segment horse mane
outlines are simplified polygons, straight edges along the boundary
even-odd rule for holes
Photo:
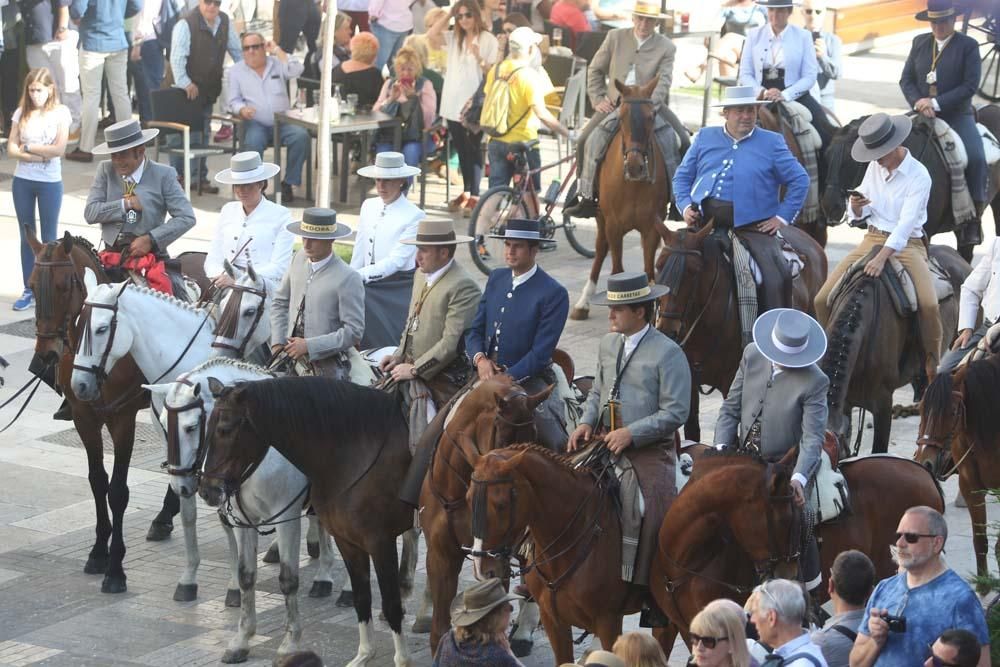
[[[202,316],[209,315],[210,311],[196,306],[171,295],[155,290],[145,286],[129,283],[129,287],[141,294],[154,297],[168,304],[191,313]]]
[[[198,365],[186,374],[189,376],[193,374],[219,367],[225,367],[252,372],[264,373],[271,377],[275,377],[274,373],[270,372],[265,368],[240,359],[225,357],[213,357]]]
[[[571,470],[575,470],[573,458],[567,455],[558,453],[534,443],[519,443],[497,450],[493,450],[496,452],[531,452],[539,454],[557,464]]]
[[[856,361],[851,362],[851,351],[866,338],[874,338],[875,332],[864,331],[862,318],[865,302],[868,298],[868,290],[855,286],[859,279],[855,277],[845,286],[838,289],[846,289],[835,302],[832,317],[832,326],[828,324],[828,347],[820,363],[820,367],[830,380],[827,396],[830,413],[842,409],[845,401]],[[864,285],[870,285],[876,293],[883,288],[880,281],[868,278],[863,278]]]
[[[923,415],[929,419],[936,419],[945,414],[951,406],[954,383],[952,374],[947,372],[937,373],[935,378],[926,387],[922,400]]]
[[[1000,412],[997,408],[996,397],[1000,389],[1000,358],[992,357],[984,360],[974,361],[967,365],[964,380],[965,389],[964,396],[966,411],[966,430],[975,441],[986,447],[995,440],[1000,432]]]
[[[46,319],[54,316],[55,294],[55,287],[52,283],[54,271],[45,270],[36,272],[34,289],[36,298],[37,317]],[[103,274],[103,269],[96,250],[89,240],[79,236],[72,236],[73,244],[71,251],[78,247],[91,261],[93,265]],[[43,261],[51,261],[56,250],[63,242],[62,238],[44,244],[39,258]]]

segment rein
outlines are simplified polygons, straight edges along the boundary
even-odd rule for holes
[[[952,390],[952,397],[957,399],[958,408],[955,409],[951,426],[943,440],[936,439],[922,433],[918,436],[917,441],[918,446],[938,450],[934,468],[937,479],[943,482],[956,473],[961,465],[973,450],[975,446],[975,441],[970,439],[970,445],[958,462],[953,464],[952,468],[946,472],[940,472],[945,455],[951,450],[953,441],[959,429],[959,425],[965,422],[966,417],[965,412],[964,396],[958,390]]]
[[[648,177],[643,182],[656,183],[655,159],[651,162],[648,148],[651,144],[650,135],[654,133],[651,129],[643,141],[634,140],[626,142],[625,132],[622,132],[622,151],[623,169],[625,173],[625,180],[633,180],[628,178],[626,162],[631,154],[636,154],[641,158]],[[621,103],[629,109],[630,116],[634,116],[633,121],[646,121],[637,112],[634,107],[642,105],[655,105],[654,100],[647,98],[636,98],[626,99],[622,98]],[[636,124],[645,129],[644,122]]]
[[[51,270],[58,268],[69,268],[70,270],[67,280],[71,297],[78,289],[85,299],[85,290],[76,270],[76,266],[71,257],[67,259],[55,261],[49,260],[36,260],[35,267]],[[39,331],[38,326],[38,318],[36,313],[36,338],[47,339],[59,339],[70,348],[69,333],[74,318],[68,308],[60,327],[54,331]]]
[[[251,294],[260,298],[262,303],[257,307],[252,324],[238,346],[225,342],[213,341],[210,347],[233,351],[239,359],[244,357],[246,349],[262,318],[267,295],[266,282],[264,282],[264,287],[259,289],[255,287],[238,285],[232,285],[228,287],[234,294],[230,295],[230,300],[223,311],[213,333],[217,337],[232,339],[237,332],[241,312],[242,302],[244,294]]]
[[[707,296],[703,305],[691,324],[687,328],[687,332],[679,343],[680,347],[684,348],[710,306],[720,277],[720,263],[716,261],[712,282]],[[665,249],[673,256],[679,256],[680,267],[677,272],[679,281],[683,276],[686,257],[690,255],[703,258],[702,250],[684,248],[683,244],[688,230],[681,230],[677,233],[682,247],[667,246]],[[666,312],[660,312],[658,317],[664,320],[680,320],[682,328],[688,319],[688,311],[692,301],[688,299],[681,312],[670,311]]]

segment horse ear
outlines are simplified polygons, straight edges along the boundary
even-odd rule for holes
[[[173,384],[174,383],[162,383],[158,384],[143,384],[142,387],[153,394],[165,396],[169,391]]]
[[[85,267],[84,272],[84,284],[88,295],[96,291],[98,284],[96,275],[90,267]]]
[[[225,259],[223,264],[225,273],[231,278],[235,280],[236,278],[235,270],[231,263],[230,263],[228,259]]]
[[[700,243],[709,235],[714,228],[714,218],[709,220],[702,228],[698,230],[694,236],[696,240]]]
[[[551,384],[537,394],[528,396],[527,403],[529,409],[533,411],[547,399],[555,389],[555,385]]]
[[[33,253],[37,255],[39,251],[43,248],[43,244],[37,239],[33,226],[29,225],[23,225],[24,232],[24,236]]]
[[[208,386],[211,393],[214,398],[218,399],[222,394],[225,388],[226,388],[224,384],[216,378],[210,376],[208,379]]]
[[[67,231],[66,231],[62,240],[62,247],[63,251],[67,256],[71,253],[73,246],[74,240],[72,235]]]
[[[627,86],[615,78],[614,83],[615,87],[618,91],[622,97],[624,97],[627,89]]]
[[[247,265],[247,274],[255,284],[258,280],[258,276],[253,267],[252,263],[248,258]]]
[[[645,84],[639,89],[640,97],[646,98],[650,98],[657,85],[659,81],[658,76]]]

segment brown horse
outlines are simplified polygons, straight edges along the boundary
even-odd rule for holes
[[[923,349],[915,332],[916,316],[901,317],[896,311],[885,280],[859,274],[850,280],[834,299],[826,327],[828,347],[820,366],[830,379],[828,429],[837,435],[842,447],[847,449],[851,432],[850,408],[860,407],[872,413],[874,422],[873,454],[887,452],[892,420],[892,393],[922,375],[924,367]],[[958,298],[962,282],[972,269],[954,250],[945,246],[930,245],[930,253],[948,273],[955,294],[939,303],[944,345],[955,337],[958,314]],[[860,443],[858,439],[853,452],[857,456]]]
[[[370,559],[374,561],[385,616],[393,633],[396,665],[409,665],[408,649],[402,635],[402,607],[396,539],[413,526],[413,509],[401,501],[397,495],[411,461],[408,428],[394,397],[382,391],[324,377],[287,377],[256,381],[228,388],[212,377],[208,384],[217,400],[206,429],[203,478],[198,492],[209,505],[218,506],[239,491],[240,484],[259,464],[272,446],[308,477],[310,484],[310,501],[323,527],[333,535],[349,574],[360,635],[359,653],[349,665],[362,666],[374,657],[371,633],[371,604]]]
[[[958,471],[960,491],[966,500],[973,530],[973,539],[978,575],[989,575],[986,499],[985,490],[1000,487],[1000,412],[997,408],[997,397],[1000,393],[1000,354],[962,366],[953,374],[941,373],[928,386],[921,404],[921,415],[915,460],[924,465],[940,480]],[[1000,541],[995,548],[995,557],[1000,566]],[[983,587],[979,591],[985,593],[987,589]]]
[[[743,349],[740,319],[735,280],[731,264],[726,257],[724,247],[729,238],[721,240],[712,234],[713,224],[710,220],[700,230],[684,229],[666,232],[666,245],[657,261],[659,283],[670,287],[670,293],[661,298],[657,328],[678,342],[684,350],[692,371],[691,409],[684,431],[685,439],[700,441],[699,407],[701,386],[706,386],[727,395],[739,365]],[[780,232],[805,260],[805,267],[793,283],[794,307],[807,313],[813,313],[813,298],[822,285],[827,273],[827,263],[822,248],[801,229],[789,226]]]
[[[710,601],[724,596],[742,603],[763,574],[772,569],[780,576],[790,563],[790,542],[783,539],[794,532],[788,522],[792,516],[785,504],[790,468],[781,463],[770,466],[749,455],[708,453],[696,459],[693,476],[669,509],[659,534],[659,552],[650,579],[655,599],[687,641],[690,620]],[[943,498],[934,478],[914,462],[894,457],[880,456],[843,461],[841,467],[850,488],[850,510],[837,519],[817,527],[823,575],[828,575],[832,562],[841,551],[857,548],[871,556],[879,578],[891,576],[897,570],[889,552],[900,517],[910,507],[923,504],[944,512]]]
[[[655,79],[642,86],[627,86],[616,80],[615,85],[621,95],[620,126],[610,143],[598,173],[599,204],[595,253],[588,282],[570,314],[570,319],[583,320],[589,316],[589,301],[593,294],[604,262],[610,248],[613,274],[622,273],[623,239],[630,230],[640,232],[645,272],[651,282],[654,278],[654,258],[660,239],[665,237],[666,228],[663,222],[667,215],[672,195],[671,178],[654,136],[657,111],[650,97],[659,80]]]
[[[420,496],[420,520],[427,544],[426,564],[428,583],[425,593],[425,608],[429,601],[433,606],[433,621],[418,615],[413,631],[425,631],[429,625],[432,652],[436,651],[440,638],[451,628],[450,606],[456,594],[459,576],[465,557],[462,547],[471,543],[471,520],[466,497],[474,466],[484,453],[516,442],[533,441],[535,437],[533,415],[535,408],[547,399],[550,389],[530,397],[506,375],[498,375],[492,380],[481,383],[457,404],[432,455]],[[533,627],[524,629],[530,633]]]

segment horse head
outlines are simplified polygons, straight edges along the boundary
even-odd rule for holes
[[[83,401],[94,401],[99,397],[101,386],[116,362],[130,351],[133,341],[133,330],[119,309],[119,299],[129,283],[98,284],[96,274],[88,266],[84,271],[84,283],[87,295],[77,326],[77,342],[71,382],[74,394]]]
[[[236,270],[226,260],[225,265],[226,271],[235,283],[223,289],[219,304],[221,315],[213,333],[215,337],[211,347],[221,350],[220,355],[243,358],[248,351],[252,351],[270,340],[270,297],[265,279],[257,274],[249,262],[245,273],[237,277]]]
[[[44,363],[56,363],[66,347],[72,347],[73,324],[82,310],[86,296],[83,280],[83,269],[90,265],[96,272],[99,268],[96,256],[87,242],[75,239],[67,231],[62,239],[43,244],[37,240],[33,229],[25,225],[25,238],[35,257],[34,267],[29,278],[29,287],[33,290],[36,301],[35,317],[36,335],[35,352]]]
[[[207,413],[212,409],[214,399],[207,387],[201,387],[208,381],[192,379],[189,374],[184,374],[171,383],[142,386],[163,398],[165,408],[160,416],[161,425],[166,433],[167,447],[167,468],[170,484],[175,493],[184,498],[191,497],[198,489],[200,472],[206,452],[206,429]]]
[[[619,115],[622,138],[622,150],[624,166],[624,176],[626,181],[643,181],[650,182],[654,180],[654,163],[651,156],[655,139],[654,134],[656,115],[656,106],[651,96],[659,80],[654,79],[641,86],[628,86],[615,79],[614,84],[620,94],[622,108]]]
[[[850,154],[851,148],[858,137],[858,128],[867,116],[854,120],[836,131],[823,155],[825,180],[820,204],[830,225],[838,224],[845,214],[848,191],[861,184],[867,164],[854,161]]]
[[[963,378],[966,371],[966,366],[957,371],[954,378],[951,373],[940,372],[926,389],[920,404],[920,420],[914,460],[924,466],[937,478],[943,479],[946,473],[952,466],[952,444],[955,438],[964,427],[965,417],[964,385]]]
[[[657,326],[662,333],[675,340],[680,340],[686,329],[685,341],[697,325],[698,313],[703,311],[711,294],[713,281],[706,280],[708,264],[713,258],[713,253],[706,252],[708,245],[705,241],[714,228],[714,222],[710,221],[697,231],[685,228],[675,232],[666,229],[666,243],[657,261],[657,283],[668,287],[670,291],[661,298]]]
[[[199,494],[208,505],[217,507],[227,498],[238,491],[242,482],[251,475],[267,453],[268,445],[260,436],[249,413],[246,395],[248,383],[239,382],[233,386],[227,386],[214,377],[208,377],[208,387],[215,404],[207,423],[204,441],[204,470],[198,490]]]

